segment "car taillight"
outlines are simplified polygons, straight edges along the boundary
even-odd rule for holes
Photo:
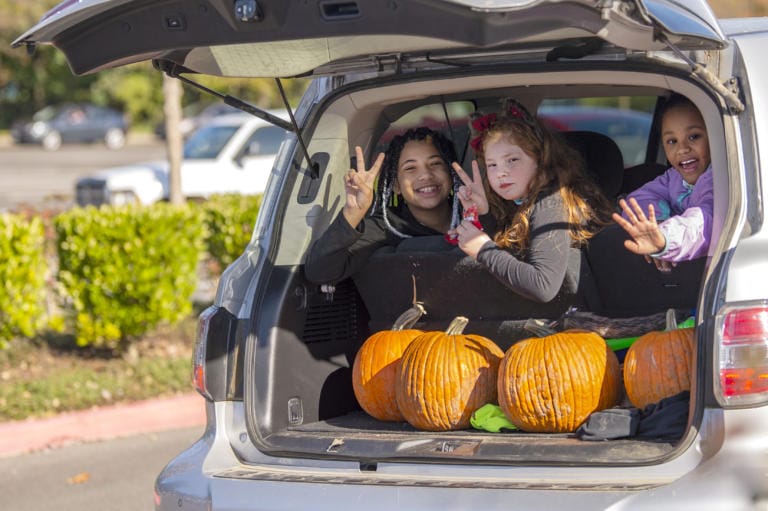
[[[716,326],[719,343],[718,357],[715,364],[716,372],[717,398],[722,406],[754,406],[768,403],[768,302],[752,302],[743,304],[725,306],[716,317]]]
[[[194,352],[193,369],[193,383],[196,390],[206,399],[212,400],[212,397],[207,387],[206,374],[207,348],[209,330],[211,321],[218,309],[216,306],[210,306],[201,313],[198,318],[198,325],[196,343]]]

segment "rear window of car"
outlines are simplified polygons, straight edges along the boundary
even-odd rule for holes
[[[376,152],[385,151],[394,137],[410,129],[424,126],[441,132],[453,142],[459,157],[462,157],[462,148],[466,146],[469,131],[468,122],[469,116],[475,109],[475,105],[468,101],[457,101],[427,105],[411,110],[390,124],[387,130],[381,136],[377,145]]]
[[[542,101],[537,112],[538,116],[554,128],[563,131],[585,130],[601,133],[613,139],[621,150],[625,167],[630,167],[645,162],[653,116],[653,110],[657,101],[656,97],[638,96],[634,97],[586,98],[560,100],[551,99]]]

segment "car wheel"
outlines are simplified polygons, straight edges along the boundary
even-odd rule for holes
[[[113,149],[117,149],[122,148],[125,144],[125,133],[121,129],[117,128],[112,128],[107,131],[104,137],[104,140],[108,148]]]
[[[42,144],[45,149],[53,151],[59,149],[61,145],[62,141],[61,134],[57,131],[53,130],[46,134],[42,140]]]

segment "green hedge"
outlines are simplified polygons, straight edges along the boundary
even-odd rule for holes
[[[206,228],[206,247],[209,257],[218,263],[222,270],[242,254],[251,238],[254,226],[262,199],[261,195],[222,194],[213,196],[208,200],[202,203]]]
[[[74,208],[54,218],[59,262],[58,279],[70,301],[71,315],[77,344],[124,348],[131,339],[149,332],[162,323],[174,324],[192,311],[191,297],[197,285],[197,266],[203,249],[204,229],[201,209],[194,207],[157,204],[151,207],[130,207]]]
[[[45,258],[45,246],[43,222],[39,217],[26,218],[18,215],[0,214],[0,348],[5,347],[7,342],[17,336],[33,337],[47,324],[46,313],[46,279],[49,268]]]

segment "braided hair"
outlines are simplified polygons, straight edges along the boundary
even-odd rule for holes
[[[395,202],[391,205],[397,205],[396,199],[393,195],[393,187],[397,177],[398,166],[401,154],[406,144],[411,141],[425,142],[430,143],[436,148],[446,165],[452,181],[452,189],[450,194],[452,198],[452,205],[451,228],[455,228],[459,224],[460,216],[458,194],[458,189],[461,183],[456,173],[452,170],[451,163],[457,160],[456,153],[453,143],[441,133],[426,127],[419,127],[410,129],[394,137],[387,148],[378,183],[378,200],[384,222],[389,231],[402,238],[410,238],[411,236],[401,232],[391,225],[388,214],[391,199]],[[376,210],[376,200],[371,214]]]

